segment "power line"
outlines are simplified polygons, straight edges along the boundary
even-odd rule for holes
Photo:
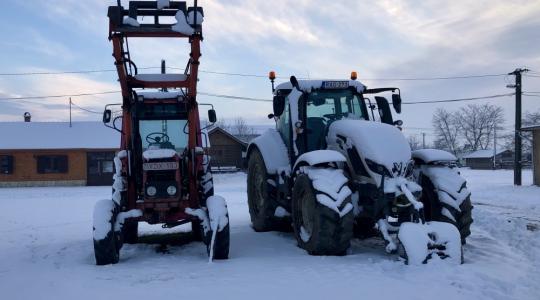
[[[403,102],[404,106],[406,103],[407,105],[414,104],[423,104],[438,103],[457,102],[468,101],[472,101],[486,99],[491,99],[505,97],[512,96],[516,94],[514,93],[510,93],[506,94],[503,94],[487,96],[479,97],[466,98],[454,99],[439,100],[431,101],[419,101],[407,102]]]
[[[99,115],[103,114],[103,112],[99,112],[95,111],[85,108],[82,107],[78,105],[72,101],[71,100],[71,105],[74,106],[74,107],[86,112],[96,114],[101,114]]]
[[[373,81],[418,81],[441,80],[473,79],[477,78],[496,77],[505,76],[508,74],[482,74],[478,75],[445,76],[441,77],[439,76],[429,77],[395,78],[362,78],[362,80]],[[31,72],[9,73],[0,73],[0,76],[25,76],[48,75],[75,74],[105,73],[108,72],[116,72],[116,69],[95,69],[93,70],[79,70],[69,71],[47,72]],[[268,78],[267,75],[243,73],[225,72],[206,70],[200,70],[199,72],[203,73],[228,76],[263,78]],[[185,71],[185,68],[174,67],[166,67],[169,69]],[[158,69],[161,67],[140,67],[137,69]],[[278,77],[276,78],[287,79],[289,77]],[[540,76],[530,75],[526,75],[533,77],[540,77]],[[302,80],[307,78],[298,78]]]
[[[77,97],[87,96],[102,95],[109,94],[120,93],[120,91],[107,91],[103,92],[85,93],[74,94],[58,95],[36,96],[30,96],[10,97],[0,98],[0,101],[18,100],[39,99],[56,98]]]

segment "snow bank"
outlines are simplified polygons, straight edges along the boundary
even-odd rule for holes
[[[306,173],[311,180],[314,188],[318,191],[323,192],[316,195],[317,201],[321,204],[335,211],[341,218],[353,210],[353,204],[347,203],[341,210],[340,208],[345,200],[352,194],[352,192],[347,185],[348,179],[343,175],[343,170],[336,169],[309,167],[303,167],[302,172]]]
[[[346,162],[347,160],[342,154],[336,151],[330,150],[317,150],[302,154],[297,160],[293,169],[296,169],[296,166],[304,162],[311,166],[314,166],[318,164],[332,162]]]
[[[326,141],[330,145],[336,144],[338,134],[347,138],[347,145],[350,149],[354,144],[362,158],[369,159],[386,167],[391,173],[395,163],[399,164],[403,167],[407,166],[411,159],[411,151],[410,146],[400,130],[393,126],[387,124],[362,120],[339,120],[331,123]]]
[[[264,162],[266,167],[269,174],[277,174],[283,171],[290,173],[291,166],[290,165],[287,149],[279,133],[274,129],[269,129],[260,136],[254,139],[251,143],[249,147],[250,148],[254,145],[256,145],[263,157]]]
[[[186,17],[183,11],[179,10],[176,14],[175,19],[176,17],[177,23],[171,27],[172,30],[186,35],[193,35],[195,31],[187,22]]]
[[[452,154],[446,151],[435,149],[419,149],[421,150],[416,150],[412,152],[412,157],[415,158],[422,160],[425,163],[430,163],[440,161],[457,161],[457,158]]]
[[[144,159],[148,160],[155,159],[171,158],[177,155],[176,151],[171,149],[151,149],[144,151],[143,154]]]

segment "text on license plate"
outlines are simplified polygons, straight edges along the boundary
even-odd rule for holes
[[[153,163],[144,163],[143,165],[143,169],[144,171],[163,170],[174,170],[178,169],[178,163],[176,162],[157,162]]]

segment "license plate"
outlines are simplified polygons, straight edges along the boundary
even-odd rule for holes
[[[323,84],[323,89],[345,89],[349,87],[349,82],[347,81],[324,81]]]
[[[174,170],[178,169],[178,163],[176,162],[158,162],[154,163],[144,163],[143,166],[143,170],[146,171],[168,170]]]

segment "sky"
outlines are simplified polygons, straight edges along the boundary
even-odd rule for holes
[[[382,0],[378,1],[265,0],[200,0],[199,4],[205,8],[203,54],[200,68],[205,71],[267,75],[271,69],[283,77],[348,79],[351,71],[357,71],[361,82],[371,88],[392,86],[400,88],[404,102],[439,100],[512,93],[506,86],[514,81],[513,76],[500,76],[471,79],[426,81],[373,80],[375,79],[431,77],[491,74],[506,74],[517,68],[527,67],[533,71],[529,75],[540,76],[540,1],[509,0],[445,1]],[[0,5],[0,25],[3,35],[1,40],[0,73],[47,72],[113,69],[112,47],[107,38],[108,32],[107,6],[116,4],[116,0],[64,0],[30,1],[4,0]],[[75,94],[120,90],[115,72],[29,76],[0,76],[0,98],[10,97]],[[183,67],[187,63],[188,43],[184,40],[135,40],[129,44],[137,66],[157,67],[164,58],[168,66]],[[0,101],[0,121],[21,121],[24,112],[31,111],[34,121],[69,121],[68,98]],[[199,87],[202,92],[271,99],[271,87],[268,79],[201,73]],[[205,96],[199,96],[199,102],[214,104],[220,118],[228,120],[241,116],[253,125],[272,125],[266,116],[272,111],[271,103],[250,102]],[[452,111],[472,102],[439,104],[404,105],[402,114],[396,118],[404,120],[405,134],[419,136],[423,132],[432,139],[431,121],[434,110],[440,106]],[[105,104],[120,102],[119,94],[73,97],[73,103],[94,111],[102,111]],[[475,101],[504,107],[506,122],[503,126],[510,131],[514,118],[514,97]],[[525,76],[523,91],[540,91],[540,77]],[[524,96],[524,111],[540,111],[540,97]],[[73,109],[73,120],[100,120],[101,115]]]

